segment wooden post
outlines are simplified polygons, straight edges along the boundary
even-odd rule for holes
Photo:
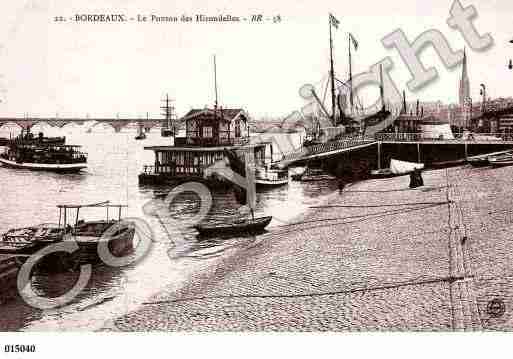
[[[378,147],[378,155],[377,160],[378,170],[382,169],[381,168],[381,143],[382,145],[381,141],[378,141],[377,145]]]
[[[421,163],[421,157],[420,146],[420,142],[417,142],[417,149],[418,159],[417,157],[418,163]]]

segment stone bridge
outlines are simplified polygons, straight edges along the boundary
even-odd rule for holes
[[[61,128],[66,125],[73,123],[79,125],[83,125],[89,122],[94,123],[92,127],[104,124],[110,125],[117,132],[118,132],[125,127],[134,125],[143,127],[145,131],[148,131],[155,127],[161,126],[163,121],[162,119],[148,118],[149,119],[117,118],[16,118],[0,117],[0,128],[5,125],[9,124],[18,126],[24,130],[28,130],[38,124],[47,124],[53,127]]]

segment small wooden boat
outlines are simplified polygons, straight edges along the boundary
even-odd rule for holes
[[[329,174],[328,174],[321,169],[319,168],[311,168],[307,167],[307,168],[303,174],[301,175],[300,180],[302,182],[310,182],[328,180],[333,180],[337,178],[333,176]]]
[[[511,154],[512,150],[507,150],[509,151],[503,151],[491,153],[480,155],[469,157],[467,159],[467,163],[468,163],[475,167],[481,167],[490,165],[490,163],[489,159],[492,158],[499,157],[504,155]]]
[[[71,242],[78,245],[76,250],[71,253],[57,251],[48,254],[37,262],[35,269],[47,272],[64,271],[73,269],[82,264],[92,264],[100,262],[99,245],[103,244],[114,257],[122,257],[133,252],[133,239],[136,231],[131,222],[121,222],[121,208],[125,205],[111,205],[108,201],[95,204],[81,205],[58,205],[59,211],[59,224],[54,225],[48,224],[22,228],[12,229],[1,236],[0,245],[0,253],[15,255],[22,263],[48,246],[56,243]],[[81,208],[105,208],[107,212],[107,219],[90,221],[79,220],[78,214]],[[76,211],[76,216],[74,227],[68,224],[68,212],[72,210]],[[118,210],[118,219],[109,219],[109,211],[112,207]]]
[[[488,158],[488,162],[493,166],[508,166],[513,165],[513,154],[503,154],[505,155],[493,156]]]
[[[424,168],[424,163],[416,163],[391,159],[389,168],[375,170],[371,171],[371,176],[375,178],[385,178],[389,177],[400,176],[408,174],[412,172],[416,169],[420,170]]]
[[[174,131],[172,129],[168,128],[162,128],[161,131],[161,137],[172,137],[174,135]]]
[[[266,226],[271,222],[272,218],[271,216],[266,216],[268,217],[263,217],[251,219],[246,219],[237,221],[221,223],[217,224],[201,224],[194,227],[198,231],[201,236],[221,236],[237,234],[253,234],[260,233],[264,231]]]
[[[136,137],[135,135],[135,140],[142,140],[146,139],[146,134],[144,132],[140,131],[137,135]]]
[[[384,169],[372,170],[371,172],[371,176],[374,178],[387,178],[396,176],[398,175],[394,174],[390,168],[386,168]]]
[[[490,164],[490,162],[488,160],[488,156],[484,156],[482,157],[477,157],[469,158],[467,159],[467,163],[468,163],[474,167],[480,167],[489,166]]]

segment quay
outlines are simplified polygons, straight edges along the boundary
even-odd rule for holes
[[[327,142],[303,148],[287,155],[277,162],[277,166],[282,168],[311,161],[321,161],[326,160],[326,166],[330,167],[329,162],[339,162],[344,155],[344,160],[354,168],[361,167],[357,162],[365,161],[368,169],[377,168],[389,162],[391,158],[407,161],[426,163],[427,167],[451,164],[464,163],[467,158],[478,155],[506,150],[513,149],[513,136],[504,134],[489,134],[464,139],[424,138],[418,133],[378,133],[373,137],[357,136]]]
[[[469,166],[462,166],[423,172],[425,186],[413,190],[408,188],[409,176],[359,182],[331,195],[324,205],[313,208],[294,223],[279,226],[248,248],[235,250],[228,256],[213,259],[193,276],[182,287],[166,290],[154,296],[138,309],[116,320],[112,329],[124,331],[347,331],[374,330],[510,330],[513,326],[513,315],[509,309],[513,304],[513,271],[510,264],[513,253],[513,243],[510,239],[513,233],[512,188],[513,167],[476,169]]]

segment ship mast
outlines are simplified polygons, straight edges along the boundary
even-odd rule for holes
[[[165,118],[167,129],[171,130],[174,125],[174,119],[175,121],[174,115],[174,111],[175,107],[172,105],[173,99],[169,99],[169,97],[167,93],[166,96],[164,100],[163,99],[164,105],[165,106],[161,106],[161,108],[164,112],[162,114]]]
[[[351,45],[351,35],[349,32],[348,37],[348,45],[349,53],[348,51],[349,57],[349,74],[350,94],[350,98],[351,114],[353,114],[354,108],[353,90],[352,77],[352,64]]]
[[[332,16],[330,13],[329,25],[330,47],[330,75],[331,89],[332,111],[332,121],[335,126],[336,124],[336,109],[335,88],[334,63],[333,58],[333,50],[332,29]]]
[[[217,79],[217,75],[216,60],[216,56],[215,54],[213,58],[214,64],[214,82],[215,100],[215,110],[217,110],[218,104],[218,96]]]

